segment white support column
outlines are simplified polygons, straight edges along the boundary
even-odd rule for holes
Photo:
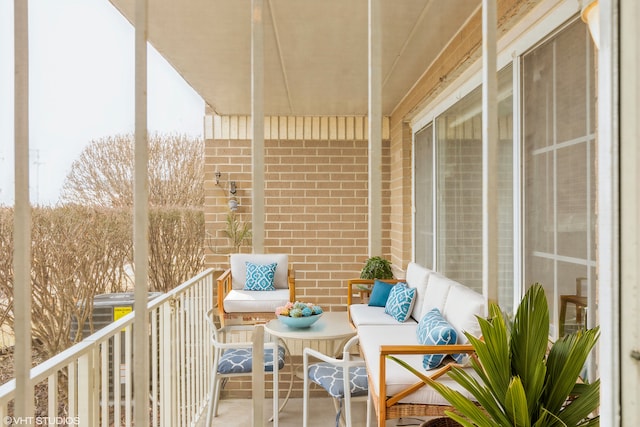
[[[381,93],[382,89],[381,68],[382,47],[381,22],[381,0],[369,0],[368,9],[368,37],[369,43],[368,84],[368,122],[369,144],[368,173],[368,208],[369,256],[380,256],[382,251],[382,130]]]
[[[14,304],[15,322],[14,326],[15,342],[15,374],[16,382],[15,417],[33,417],[33,388],[30,382],[31,356],[31,209],[29,197],[29,77],[28,2],[23,0],[14,0],[14,39],[15,77],[14,112],[15,139],[14,144],[15,164],[14,255]]]
[[[637,117],[640,106],[640,47],[638,23],[640,18],[640,4],[635,0],[600,0],[600,34],[599,75],[601,75],[600,64],[613,70],[613,81],[606,81],[606,75],[598,78],[599,98],[607,93],[616,94],[617,84],[615,77],[619,76],[620,96],[610,99],[606,111],[599,107],[598,145],[601,151],[609,146],[609,139],[615,141],[618,136],[621,145],[611,147],[614,154],[620,153],[619,163],[613,162],[614,167],[612,176],[617,177],[615,172],[620,171],[620,223],[612,222],[614,232],[620,230],[620,239],[612,242],[620,242],[620,276],[602,277],[599,272],[600,299],[599,307],[605,306],[601,316],[603,344],[599,353],[603,359],[599,365],[604,372],[601,389],[605,391],[602,402],[608,418],[603,418],[603,425],[614,425],[631,426],[640,424],[640,283],[640,188],[637,183],[640,176],[640,124]],[[599,213],[616,204],[605,205],[606,201],[598,200]],[[608,132],[599,124],[606,119],[612,123],[612,129]],[[618,260],[614,256],[610,264],[615,268]],[[619,116],[615,112],[615,105],[620,105]],[[611,250],[617,256],[615,245]],[[619,193],[611,193],[612,198]],[[615,70],[618,63],[621,69]],[[602,161],[598,158],[599,167]]]
[[[135,276],[134,313],[135,311],[134,328],[133,380],[134,384],[134,413],[135,425],[144,426],[149,425],[148,397],[149,383],[149,349],[148,328],[149,322],[146,310],[148,299],[148,227],[149,219],[148,196],[148,152],[147,129],[147,24],[148,5],[147,0],[136,0],[135,7],[135,139],[134,162],[134,222],[133,231]]]
[[[495,0],[483,0],[482,13],[483,36],[482,40],[483,52],[483,79],[482,92],[483,104],[482,108],[483,116],[483,212],[483,294],[489,301],[498,302],[498,296],[498,188],[497,184],[498,162],[498,131],[497,108],[497,13]]]
[[[252,120],[252,129],[253,133],[252,144],[252,174],[253,178],[252,187],[252,234],[253,250],[256,254],[264,252],[264,230],[265,216],[264,199],[265,185],[264,162],[264,67],[263,0],[252,0],[252,47],[251,68]]]

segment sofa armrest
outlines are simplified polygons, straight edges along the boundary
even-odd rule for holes
[[[348,280],[347,308],[347,311],[349,311],[349,307],[353,302],[353,295],[354,289],[359,285],[365,285],[369,286],[370,290],[356,289],[356,291],[361,292],[361,295],[366,292],[370,293],[372,288],[371,287],[374,283],[376,279],[368,279],[354,278]],[[378,279],[386,283],[394,284],[403,281],[400,279]]]
[[[221,314],[224,310],[223,302],[226,295],[232,288],[232,280],[231,269],[226,269],[217,279],[217,299],[218,309]]]
[[[375,281],[370,279],[365,279],[355,278],[353,279],[349,279],[348,282],[347,306],[347,311],[349,311],[349,306],[353,303],[352,298],[354,290],[355,285],[372,285]]]
[[[475,350],[471,344],[456,344],[454,345],[380,345],[379,378],[380,390],[376,391],[377,396],[386,396],[386,381],[382,380],[386,377],[386,364],[389,356],[402,355],[451,354],[465,353],[474,356]],[[425,377],[431,380],[436,380],[450,370],[454,366],[462,366],[452,362],[431,371],[429,375],[425,375],[420,372],[412,372],[416,377],[416,383],[396,394],[386,399],[386,405],[389,406],[397,403],[404,398],[427,384],[427,380],[421,377]]]
[[[456,354],[461,353],[472,354],[476,352],[471,344],[434,345],[380,345],[380,356],[393,355],[400,355],[404,354],[406,355],[415,354],[420,355],[425,354]]]
[[[295,302],[296,300],[295,279],[295,270],[291,267],[289,267],[288,270],[288,279],[287,277],[288,283],[290,299],[290,302]]]

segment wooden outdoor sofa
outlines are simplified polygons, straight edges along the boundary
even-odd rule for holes
[[[363,284],[378,286],[373,280],[353,279],[348,282],[348,309],[351,321],[357,329],[360,342],[360,349],[366,363],[369,389],[379,426],[383,427],[387,419],[414,416],[443,416],[445,410],[453,409],[449,403],[434,390],[405,368],[386,357],[391,354],[407,362],[421,372],[460,391],[471,399],[469,393],[444,374],[454,366],[468,366],[468,355],[475,353],[462,332],[467,331],[477,337],[481,334],[476,316],[485,316],[485,298],[474,290],[414,263],[409,263],[405,279],[386,281],[392,283],[394,287],[406,282],[406,288],[415,289],[415,295],[408,317],[403,323],[386,313],[389,302],[382,306],[380,301],[371,301],[378,297],[374,287],[368,303],[353,304],[352,295],[357,294]],[[442,316],[457,332],[457,345],[426,345],[421,343],[417,335],[420,320],[435,308],[439,309]],[[426,370],[423,366],[424,354],[445,354],[466,355],[466,357],[457,357],[458,363],[448,356],[437,368]]]

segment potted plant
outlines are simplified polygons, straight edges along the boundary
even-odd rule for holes
[[[369,257],[366,262],[363,268],[362,267],[360,278],[365,279],[391,279],[394,277],[392,272],[391,263],[387,260],[379,256]]]
[[[413,372],[450,402],[457,412],[446,411],[449,417],[464,426],[590,426],[599,425],[599,417],[593,413],[599,406],[599,380],[589,384],[579,380],[587,358],[599,337],[599,328],[579,331],[561,338],[548,347],[549,313],[546,296],[541,285],[535,284],[528,290],[519,307],[511,325],[506,321],[497,304],[490,304],[490,319],[479,319],[483,339],[466,334],[476,352],[477,358],[472,358],[472,368],[479,379],[475,378],[460,368],[452,368],[448,375],[476,398],[477,405],[458,392],[431,379],[395,357],[389,357]]]

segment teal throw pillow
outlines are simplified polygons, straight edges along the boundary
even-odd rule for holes
[[[385,307],[389,296],[390,292],[394,285],[379,280],[375,280],[373,288],[370,296],[368,305],[370,306]]]
[[[385,313],[390,315],[395,318],[399,322],[405,322],[410,316],[413,306],[415,300],[416,290],[415,288],[409,288],[406,283],[398,283],[391,288],[385,309]]]
[[[275,291],[274,280],[277,263],[273,263],[264,265],[256,264],[246,261],[246,281],[243,290],[256,291]]]
[[[457,340],[457,332],[443,317],[438,308],[433,308],[422,317],[416,330],[418,342],[425,345],[441,345],[456,344]],[[447,354],[429,354],[424,356],[423,361],[423,367],[428,370],[436,368],[442,363]],[[464,357],[464,354],[451,355],[456,361],[460,363]]]

